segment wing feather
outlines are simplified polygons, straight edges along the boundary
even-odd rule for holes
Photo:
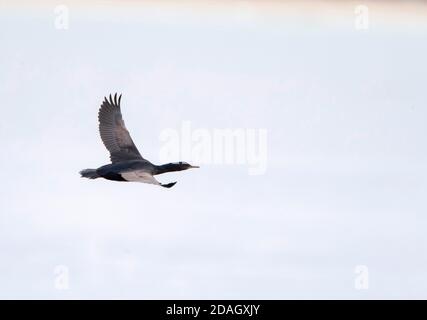
[[[117,92],[113,98],[110,94],[109,99],[105,97],[98,114],[99,126],[99,131],[103,142],[105,146],[110,153],[111,162],[114,163],[131,160],[139,160],[143,158],[136,147],[126,127],[122,117],[120,104],[121,100],[121,94],[117,99]]]
[[[130,181],[139,182],[157,185],[161,185],[150,173],[138,170],[139,171],[132,171],[120,173],[125,180]]]

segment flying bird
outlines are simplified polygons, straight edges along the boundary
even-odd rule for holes
[[[110,94],[109,99],[105,97],[98,114],[100,136],[110,155],[111,164],[104,165],[96,169],[85,169],[80,171],[81,177],[92,179],[102,178],[115,181],[122,181],[139,182],[157,185],[167,188],[174,186],[176,182],[164,184],[156,180],[153,176],[169,172],[186,170],[192,168],[200,168],[197,166],[193,166],[185,162],[168,163],[161,165],[155,165],[143,158],[134,143],[124,123],[121,112],[121,94],[117,99],[117,92],[113,99]]]

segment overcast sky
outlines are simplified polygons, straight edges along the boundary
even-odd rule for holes
[[[369,26],[366,31],[355,28],[355,3],[340,5],[261,5],[257,2],[214,3],[120,4],[99,2],[95,5],[68,4],[69,29],[55,29],[55,6],[63,3],[50,2],[37,8],[5,1],[0,6],[0,91],[1,103],[0,133],[2,143],[0,201],[0,298],[255,298],[427,298],[427,227],[426,180],[427,22],[425,5],[406,5],[399,15],[395,5],[369,6]],[[267,169],[263,175],[249,175],[247,164],[204,164],[201,169],[159,176],[161,182],[179,181],[171,190],[144,184],[81,179],[77,171],[86,168],[95,168],[110,162],[97,130],[97,111],[104,95],[123,92],[122,109],[126,125],[144,157],[160,164],[161,133],[168,129],[180,130],[186,120],[193,129],[265,129],[267,133]],[[367,266],[368,288],[356,290],[356,266]],[[64,276],[68,274],[68,287],[58,286],[58,277]],[[170,159],[194,163],[193,158]]]

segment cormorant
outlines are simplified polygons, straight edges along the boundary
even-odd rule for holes
[[[164,184],[157,181],[153,176],[156,175],[169,172],[185,170],[191,168],[200,168],[197,166],[193,166],[185,162],[170,163],[162,165],[155,165],[142,157],[131,138],[129,133],[125,126],[121,112],[121,95],[117,98],[117,92],[112,99],[111,93],[108,100],[105,96],[98,114],[99,126],[99,131],[104,145],[110,153],[111,164],[105,165],[96,169],[85,169],[80,171],[81,177],[92,179],[103,178],[108,180],[140,182],[158,185],[169,189],[177,183],[175,182]]]

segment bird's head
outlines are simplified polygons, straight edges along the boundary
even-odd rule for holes
[[[192,168],[200,168],[197,166],[193,166],[185,162],[176,162],[172,163],[168,163],[163,165],[157,166],[156,165],[156,170],[157,174],[165,173],[169,172],[180,171],[186,170]]]
[[[199,166],[195,166],[188,164],[190,163],[184,162],[179,162],[175,163],[176,166],[179,171],[186,170],[192,168],[199,168]]]

